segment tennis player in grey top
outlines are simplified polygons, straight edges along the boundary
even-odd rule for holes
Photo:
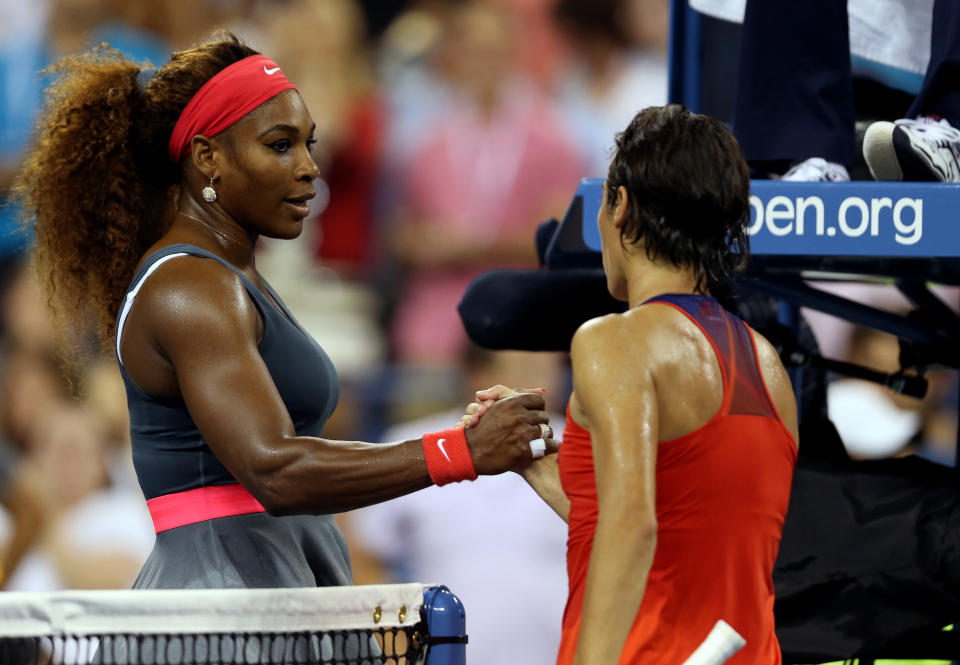
[[[351,580],[348,554],[330,514],[394,498],[425,487],[438,477],[455,480],[520,468],[532,460],[531,440],[539,438],[547,421],[542,396],[528,393],[497,403],[475,428],[427,435],[428,450],[421,439],[383,445],[322,439],[322,428],[337,402],[337,375],[325,354],[297,323],[256,270],[253,251],[258,237],[293,238],[299,235],[319,171],[310,154],[314,124],[301,97],[275,64],[228,35],[177,54],[152,75],[116,54],[102,51],[67,57],[58,64],[38,139],[15,185],[15,195],[36,222],[36,262],[57,318],[69,330],[97,325],[102,346],[115,348],[127,385],[136,467],[159,537],[136,586],[145,588],[256,587],[343,584]]]

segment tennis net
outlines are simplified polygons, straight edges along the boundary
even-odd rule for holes
[[[406,584],[298,589],[71,591],[47,593],[0,593],[0,665],[248,665],[463,665],[465,640],[462,604],[446,587]]]

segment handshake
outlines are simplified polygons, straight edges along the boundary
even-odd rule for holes
[[[558,451],[558,443],[554,439],[545,410],[544,389],[523,389],[515,390],[502,385],[498,385],[487,389],[478,391],[475,395],[476,400],[466,407],[465,413],[457,427],[464,430],[477,473],[491,475],[510,470],[521,472],[534,460]]]

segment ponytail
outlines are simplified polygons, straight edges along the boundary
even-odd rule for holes
[[[136,266],[145,251],[163,235],[169,224],[181,175],[179,165],[169,163],[165,148],[177,117],[197,90],[221,69],[255,52],[228,32],[217,40],[176,54],[150,78],[140,67],[105,45],[87,53],[64,57],[48,71],[53,77],[31,149],[13,185],[13,195],[36,232],[34,263],[60,333],[70,340],[95,330],[102,349],[111,349],[119,307]]]
[[[144,183],[137,170],[130,130],[142,104],[137,78],[140,68],[114,51],[102,47],[93,52],[65,57],[48,71],[55,79],[46,92],[46,104],[35,135],[35,142],[15,182],[13,192],[35,230],[36,242],[34,262],[60,332],[83,334],[92,324],[102,342],[113,333],[109,322],[115,318],[119,301],[115,294],[123,292],[130,268],[144,249],[137,240],[143,235],[140,225],[144,217]]]

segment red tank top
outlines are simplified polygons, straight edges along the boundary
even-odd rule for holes
[[[683,437],[659,443],[656,476],[657,547],[642,602],[625,644],[619,665],[681,665],[692,653],[721,618],[746,639],[746,646],[728,661],[728,665],[777,665],[782,661],[774,629],[772,572],[781,536],[797,452],[794,441],[780,419],[762,378],[752,334],[742,321],[725,311],[712,297],[669,294],[649,300],[674,307],[689,317],[712,343],[723,375],[724,393],[721,409],[704,425]],[[569,597],[564,615],[558,665],[571,665],[576,651],[589,561],[598,511],[590,433],[571,419],[568,405],[566,427],[559,455],[560,482],[570,501],[568,548]]]

